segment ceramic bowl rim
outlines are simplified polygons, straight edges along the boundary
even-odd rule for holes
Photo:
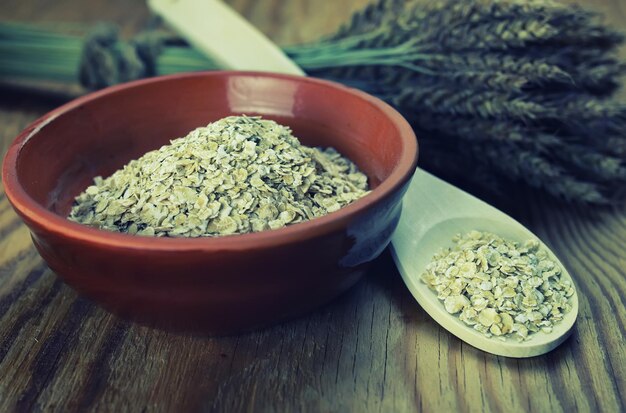
[[[65,238],[105,247],[141,250],[168,251],[200,250],[205,251],[242,250],[281,245],[321,235],[345,226],[355,217],[391,195],[410,179],[417,164],[418,145],[416,137],[410,125],[396,110],[381,100],[362,91],[333,82],[309,77],[251,71],[208,71],[160,76],[133,81],[99,90],[73,100],[49,112],[33,122],[17,136],[9,147],[3,162],[2,179],[7,198],[32,229],[56,234]],[[58,117],[103,97],[151,84],[196,78],[229,76],[266,77],[284,81],[314,84],[334,89],[368,103],[384,114],[397,130],[402,144],[402,153],[391,174],[366,196],[339,210],[319,218],[274,230],[218,237],[186,238],[145,237],[113,232],[94,228],[73,222],[47,209],[28,194],[21,185],[16,172],[21,149],[44,128]]]

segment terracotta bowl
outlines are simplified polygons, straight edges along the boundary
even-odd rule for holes
[[[159,327],[219,333],[229,333],[256,328],[307,312],[344,292],[358,281],[368,263],[379,255],[387,245],[401,213],[401,199],[416,166],[417,140],[408,123],[387,104],[362,92],[336,84],[310,78],[247,72],[213,72],[177,75],[137,81],[99,91],[73,101],[40,118],[19,135],[9,149],[3,164],[3,181],[8,199],[30,230],[34,244],[51,269],[70,286],[118,315]],[[161,146],[195,128],[232,114],[258,114],[290,126],[305,145],[333,146],[356,163],[368,175],[373,191],[362,199],[328,216],[276,230],[217,238],[154,238],[115,233],[83,226],[66,219],[75,196],[87,187],[97,175],[108,176],[132,159]]]

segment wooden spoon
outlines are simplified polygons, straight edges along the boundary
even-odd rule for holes
[[[490,232],[509,240],[521,242],[538,238],[520,223],[509,216],[475,197],[449,184],[418,168],[403,200],[403,210],[400,221],[392,239],[391,251],[399,271],[405,283],[422,308],[442,326],[460,339],[477,348],[494,354],[511,357],[529,357],[543,354],[555,348],[568,337],[578,313],[578,300],[576,290],[570,299],[572,308],[550,333],[536,332],[527,341],[519,342],[514,338],[508,338],[503,341],[497,338],[489,338],[465,324],[455,315],[449,314],[435,293],[419,279],[426,266],[442,247],[452,247],[452,237],[459,233],[464,234],[474,230]],[[540,241],[541,246],[556,263],[563,269],[561,277],[574,285],[571,276],[552,251]]]
[[[553,349],[566,339],[577,317],[578,301],[576,292],[571,298],[572,308],[549,334],[541,332],[533,334],[531,339],[520,343],[512,337],[502,341],[496,338],[488,338],[461,322],[457,316],[449,314],[436,296],[419,278],[434,254],[443,247],[451,246],[453,235],[475,230],[492,232],[506,239],[521,241],[538,238],[518,222],[507,215],[474,197],[418,168],[403,201],[404,208],[400,222],[392,240],[392,254],[404,281],[420,305],[443,327],[472,346],[491,353],[511,357],[528,357],[543,354]],[[230,8],[218,0],[149,0],[149,6],[193,45],[226,68],[237,70],[264,70],[299,75],[304,73],[279,48]],[[572,281],[570,275],[551,251],[542,243],[551,258],[563,268],[562,278]]]

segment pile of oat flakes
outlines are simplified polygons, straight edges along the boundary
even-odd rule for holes
[[[331,148],[322,149],[303,146],[292,134],[290,129],[275,122],[257,117],[231,116],[194,130],[185,137],[180,138],[129,163],[106,179],[94,178],[94,184],[78,196],[69,216],[72,221],[108,230],[148,236],[182,236],[189,237],[212,236],[254,232],[277,228],[319,217],[342,208],[368,193],[367,177],[350,161]]]
[[[503,338],[513,336],[522,341],[527,339],[534,333],[540,331],[547,333],[551,332],[554,324],[558,323],[571,308],[570,298],[574,293],[574,288],[570,281],[561,277],[561,269],[540,246],[538,240],[530,240],[522,244],[504,239],[494,234],[473,231],[463,236],[458,236],[453,240],[456,245],[451,249],[444,249],[436,255],[421,276],[422,281],[437,293],[437,297],[442,300],[447,312],[451,314],[459,314],[459,319],[486,336]]]

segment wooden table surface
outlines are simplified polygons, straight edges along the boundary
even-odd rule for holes
[[[626,281],[626,208],[601,209],[567,205],[543,199],[540,193],[526,192],[510,202],[499,205],[531,228],[560,256],[576,281],[580,297],[580,314],[572,335],[563,345],[545,356],[519,360],[493,356],[472,348],[442,329],[418,306],[402,282],[387,252],[377,260],[364,280],[335,302],[297,320],[249,334],[219,338],[174,334],[128,323],[102,310],[59,281],[34,250],[26,227],[19,221],[1,192],[0,197],[0,411],[112,411],[180,412],[189,411],[332,411],[336,412],[473,411],[619,412],[625,410],[626,378],[625,311]],[[279,43],[309,40],[330,32],[366,1],[266,0],[237,0],[230,3]],[[148,13],[142,1],[3,0],[0,4],[0,18],[33,21],[117,22],[130,32],[148,21]],[[2,153],[17,133],[37,117],[62,102],[57,98],[0,89],[0,142]],[[610,12],[609,21],[626,27],[626,6],[622,0],[587,1],[595,7]]]

